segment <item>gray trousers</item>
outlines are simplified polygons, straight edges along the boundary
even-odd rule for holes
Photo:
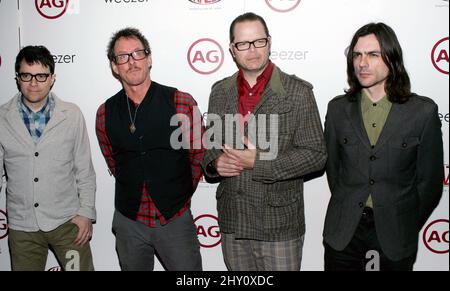
[[[234,234],[226,234],[222,233],[222,249],[225,263],[229,271],[300,271],[301,265],[304,236],[298,239],[293,240],[276,242],[249,240],[245,239],[236,239]]]
[[[113,230],[116,236],[116,247],[122,271],[153,271],[154,267],[154,256],[157,255],[166,270],[173,271],[202,271],[202,261],[200,251],[200,247],[191,211],[187,211],[181,216],[163,226],[157,224],[157,227],[151,228],[137,221],[133,221],[126,217],[116,210],[114,214],[113,223]]]

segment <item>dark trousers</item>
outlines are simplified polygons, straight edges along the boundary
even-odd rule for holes
[[[373,212],[372,208],[365,208],[358,226],[352,239],[345,249],[341,251],[337,251],[324,242],[325,250],[325,271],[412,271],[414,262],[416,258],[416,254],[399,261],[393,261],[388,258],[382,250],[377,237],[374,221]]]

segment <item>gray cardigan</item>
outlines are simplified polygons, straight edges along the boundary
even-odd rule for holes
[[[20,115],[18,108],[18,99],[22,95],[18,94],[7,103],[0,107],[0,178],[5,168],[8,177],[6,194],[7,202],[8,224],[11,229],[30,232],[40,230],[49,232],[78,215],[96,220],[95,201],[96,178],[92,163],[89,140],[83,116],[79,108],[71,103],[64,102],[51,93],[55,100],[55,107],[52,117],[46,127],[38,144],[34,143]]]

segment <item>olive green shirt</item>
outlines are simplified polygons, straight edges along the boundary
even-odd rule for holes
[[[362,116],[367,135],[372,146],[375,146],[381,133],[386,121],[392,106],[392,104],[385,95],[380,101],[375,103],[364,93],[362,93],[361,104]],[[366,206],[373,207],[372,197],[370,195],[367,202],[366,201]]]

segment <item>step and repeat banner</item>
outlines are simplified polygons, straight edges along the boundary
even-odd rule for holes
[[[206,114],[210,89],[215,82],[234,73],[237,69],[228,50],[228,32],[231,21],[240,14],[251,11],[264,17],[269,27],[273,42],[271,60],[286,72],[296,75],[312,83],[323,122],[328,102],[346,88],[346,50],[355,31],[368,22],[385,22],[395,30],[404,50],[406,66],[411,78],[413,91],[432,98],[439,106],[445,145],[445,166],[444,194],[440,204],[420,234],[420,247],[415,270],[449,270],[449,201],[448,197],[449,69],[449,0],[199,0],[0,0],[0,104],[7,102],[17,91],[14,79],[14,59],[20,48],[27,45],[45,45],[52,53],[56,62],[56,84],[52,90],[63,99],[77,104],[84,114],[89,131],[94,165],[97,175],[97,205],[98,218],[91,243],[96,270],[120,270],[115,248],[115,238],[110,228],[114,209],[114,179],[109,175],[95,136],[95,117],[98,106],[122,88],[111,73],[106,55],[106,46],[113,32],[128,26],[139,28],[150,41],[153,57],[152,80],[191,93],[198,102],[201,111]],[[215,192],[217,186],[202,181],[193,197],[192,208],[202,249],[204,270],[226,270],[221,253],[221,240],[217,219]],[[305,183],[306,234],[302,270],[323,270],[322,229],[330,195],[325,176]],[[0,270],[11,270],[7,241],[8,229],[5,201],[5,186],[0,195]],[[61,270],[51,252],[47,264],[47,270]],[[163,270],[158,263],[155,269]]]

